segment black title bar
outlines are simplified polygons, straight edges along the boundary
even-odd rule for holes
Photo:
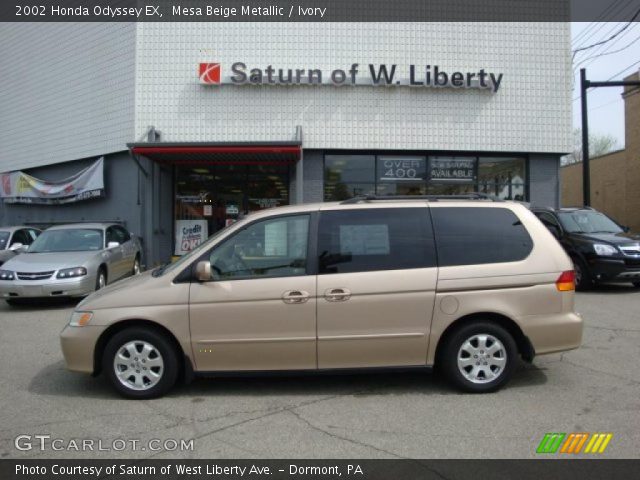
[[[430,460],[414,459],[392,460],[324,459],[320,460],[178,460],[60,460],[6,459],[0,460],[0,477],[4,480],[95,480],[176,480],[180,479],[201,480],[234,480],[242,478],[258,480],[329,479],[354,480],[379,480],[400,479],[404,480],[453,479],[532,480],[559,479],[568,480],[606,479],[610,480],[636,478],[640,460],[605,460],[596,458],[588,460],[583,459],[523,460]]]
[[[368,22],[442,22],[453,21],[460,22],[483,21],[491,22],[514,21],[522,22],[589,21],[630,21],[640,8],[640,0],[632,0],[628,2],[610,2],[599,0],[359,0],[213,0],[209,1],[191,0],[1,0],[0,5],[0,22],[163,22],[167,21],[286,22],[335,22],[339,21]]]

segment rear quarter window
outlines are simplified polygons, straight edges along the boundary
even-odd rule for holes
[[[510,210],[503,208],[436,207],[431,209],[436,241],[439,266],[451,266],[485,264],[510,262],[522,260],[529,255],[533,247],[533,242],[529,234],[516,215]]]

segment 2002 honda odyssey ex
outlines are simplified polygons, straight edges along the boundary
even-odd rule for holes
[[[118,392],[129,398],[156,398],[171,389],[179,377],[226,372],[287,371],[318,371],[380,367],[438,367],[455,386],[470,392],[492,392],[508,382],[520,358],[530,362],[534,356],[577,348],[581,342],[583,321],[574,311],[574,277],[571,260],[545,226],[523,205],[510,202],[430,197],[383,199],[368,196],[337,203],[311,204],[278,208],[257,212],[221,231],[179,261],[104,288],[80,302],[60,338],[68,369],[95,374],[104,372]]]

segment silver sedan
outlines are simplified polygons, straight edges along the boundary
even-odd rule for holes
[[[0,298],[4,298],[10,304],[26,298],[81,297],[88,294],[120,279],[140,272],[140,260],[141,250],[139,240],[120,225],[108,223],[87,223],[51,227],[43,232],[29,247],[25,253],[9,260],[0,267]]]

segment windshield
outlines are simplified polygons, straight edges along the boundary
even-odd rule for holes
[[[2,250],[6,249],[8,240],[10,236],[10,232],[6,231],[0,231],[0,250]]]
[[[619,233],[623,231],[617,224],[604,214],[594,211],[575,211],[573,212],[560,212],[558,215],[561,223],[564,229],[572,233]]]
[[[89,251],[103,250],[103,231],[99,229],[60,229],[58,230],[48,230],[42,233],[33,243],[27,253],[62,252]]]
[[[196,257],[211,244],[211,242],[229,230],[230,226],[237,226],[237,222],[218,231],[196,248],[176,261],[159,268],[154,271],[154,276],[158,276],[176,270]]]

